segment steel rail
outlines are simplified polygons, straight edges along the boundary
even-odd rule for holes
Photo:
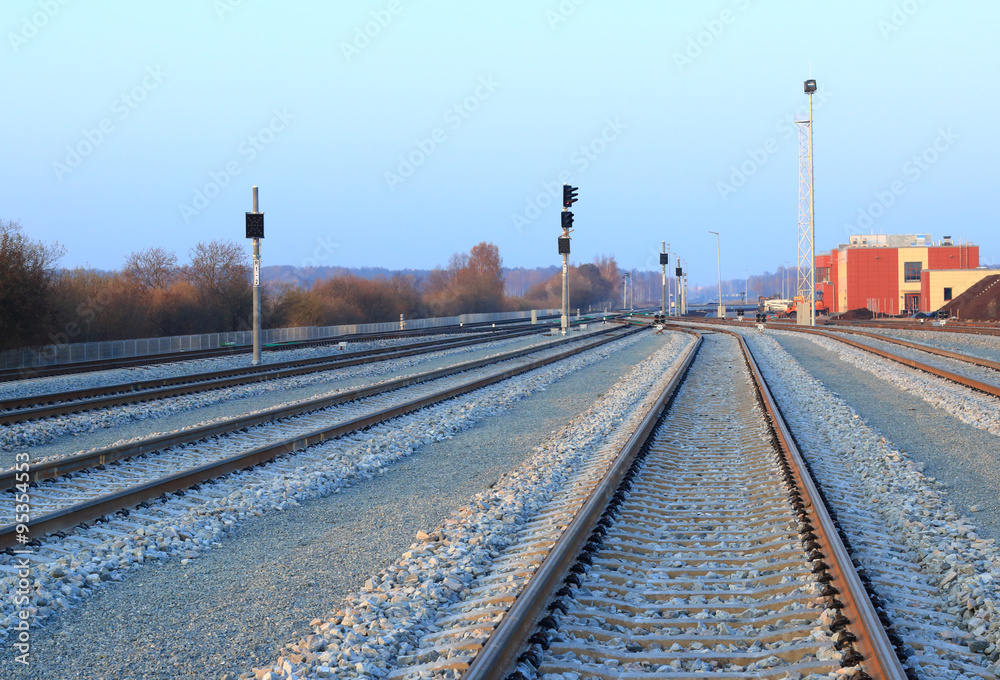
[[[809,471],[778,405],[745,339],[739,334],[728,330],[724,332],[737,338],[754,379],[760,400],[767,413],[776,439],[790,465],[791,471],[816,528],[817,539],[833,579],[830,584],[839,589],[845,606],[842,611],[857,638],[854,644],[863,657],[862,666],[873,679],[906,680],[907,675],[883,626],[863,582],[854,567],[849,553],[840,536],[818,488]]]
[[[236,386],[280,379],[378,361],[382,361],[480,344],[539,333],[537,329],[523,330],[506,330],[494,335],[469,339],[434,340],[400,346],[244,367],[131,382],[77,390],[0,400],[0,424],[25,422],[53,416],[88,411],[141,401],[148,401]]]
[[[192,486],[243,469],[255,466],[273,459],[344,435],[503,381],[614,341],[640,331],[635,330],[622,333],[604,332],[606,336],[580,346],[516,367],[386,409],[342,423],[239,453],[224,459],[179,472],[159,480],[139,485],[97,498],[34,518],[25,523],[33,541],[44,535],[70,528]],[[0,550],[17,546],[19,534],[17,523],[0,528]]]
[[[851,334],[905,347],[961,361],[978,366],[1000,371],[1000,363],[973,356],[950,351],[893,337],[844,328],[836,328],[830,332]],[[785,329],[789,331],[798,329]]]
[[[462,676],[463,680],[503,680],[512,671],[569,569],[578,557],[639,451],[650,435],[689,369],[700,343],[699,339],[642,424],[622,449],[614,464],[554,546]],[[747,344],[736,332],[722,330],[738,339],[746,362],[754,379],[758,396],[767,413],[775,439],[787,461],[816,528],[821,552],[830,565],[831,581],[847,601],[843,610],[859,640],[854,643],[863,657],[862,666],[871,677],[881,680],[906,680],[907,676],[883,627],[859,576],[813,481]],[[671,327],[671,329],[694,334],[690,329]]]
[[[658,398],[619,453],[611,467],[560,537],[492,633],[462,676],[462,680],[503,680],[516,665],[518,656],[526,646],[569,569],[578,558],[590,536],[639,452],[683,381],[703,341],[699,337],[688,349],[682,363]],[[693,335],[699,335],[690,331],[683,331]]]
[[[614,332],[620,328],[610,328],[598,331],[588,336],[576,336],[537,346],[511,351],[498,355],[470,361],[343,392],[336,395],[311,399],[288,406],[276,406],[253,414],[231,418],[215,423],[148,438],[132,443],[116,445],[32,465],[27,470],[30,482],[35,483],[84,469],[134,457],[166,448],[256,426],[315,411],[474,369],[491,364],[517,358],[555,347]],[[17,476],[12,468],[0,471],[0,490],[13,488]]]
[[[962,385],[971,389],[985,393],[995,397],[1000,397],[1000,387],[969,378],[946,370],[937,368],[908,358],[898,356],[886,351],[832,333],[796,327],[795,332],[799,332],[816,335],[834,340],[904,365]]]
[[[925,331],[939,333],[945,333],[949,332],[958,333],[988,335],[1000,335],[1000,327],[993,325],[987,325],[967,324],[951,320],[944,326],[925,325],[908,323],[892,323],[861,321],[826,320],[825,325],[832,327],[841,327],[876,328],[896,330]]]
[[[184,350],[131,357],[100,359],[43,366],[25,367],[0,370],[0,382],[7,382],[78,373],[99,371],[136,366],[229,356],[239,354],[248,353],[252,350],[248,344],[200,350]],[[354,334],[347,334],[263,345],[265,351],[279,351],[334,343],[342,341],[355,342],[379,339],[467,332],[477,332],[486,327],[523,323],[529,323],[528,319],[508,319],[492,322],[479,322],[457,325],[452,324],[425,328]],[[559,317],[548,315],[538,319],[545,320]]]

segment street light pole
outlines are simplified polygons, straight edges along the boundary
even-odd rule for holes
[[[688,272],[687,261],[683,261],[681,265],[682,267],[682,314],[686,315],[688,310],[687,305],[687,282]]]
[[[634,269],[631,273],[630,283],[631,281],[629,300],[629,305],[630,313],[634,313],[634,302],[635,280],[635,272]]]
[[[672,302],[673,297],[672,292],[672,287],[671,276],[667,273],[666,280],[667,289],[666,293],[667,307],[665,314],[673,315],[672,308]],[[666,244],[667,262],[666,264],[669,265],[669,257],[670,252],[669,248],[669,244]],[[665,269],[669,270],[669,266],[665,267]]]
[[[725,309],[722,298],[721,259],[721,250],[720,237],[718,232],[708,231],[708,233],[716,235],[717,239],[718,278],[719,282],[719,297],[718,314],[719,318],[724,319],[725,317]]]

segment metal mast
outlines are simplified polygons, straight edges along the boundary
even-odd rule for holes
[[[814,226],[813,121],[812,95],[817,89],[816,80],[806,80],[804,86],[805,93],[809,96],[809,116],[807,121],[796,121],[799,133],[799,190],[797,282],[796,295],[810,302],[809,326],[815,326],[815,249]]]

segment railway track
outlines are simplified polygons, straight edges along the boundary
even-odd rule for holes
[[[811,335],[829,339],[944,379],[994,397],[1000,397],[1000,363],[985,359],[881,335],[843,329],[833,331],[795,326],[774,326],[767,324],[768,329]],[[870,341],[881,342],[917,352],[921,352],[946,360],[935,364],[891,352],[868,343],[848,338],[844,334],[851,334]],[[689,327],[705,326],[711,328],[724,327],[749,329],[751,324],[734,325],[727,323],[697,321]],[[946,366],[948,361],[958,362],[951,371]],[[684,328],[676,324],[675,328]],[[982,372],[975,369],[987,369]]]
[[[674,378],[626,446],[593,461],[494,564],[469,595],[438,617],[437,630],[423,638],[410,663],[390,674],[395,679],[422,677],[450,669],[465,679],[554,676],[603,678],[791,677],[847,672],[847,677],[905,678],[898,641],[890,638],[783,421],[746,344],[740,339],[709,332],[696,358]],[[527,584],[510,594],[511,582]]]
[[[27,422],[52,417],[101,409],[131,403],[144,402],[327,371],[378,361],[382,361],[465,347],[536,334],[541,331],[536,328],[502,331],[482,338],[435,340],[330,356],[306,358],[260,365],[124,383],[0,400],[0,425]]]
[[[540,347],[518,350],[318,400],[312,400],[251,416],[31,466],[26,473],[36,485],[31,492],[33,516],[26,526],[35,541],[47,534],[62,531],[168,494],[189,489],[205,481],[267,461],[513,377],[628,336],[639,330],[612,328],[587,336],[566,338]],[[14,523],[0,528],[0,549],[15,545],[19,528]],[[20,480],[13,469],[4,473],[2,484],[8,489]]]
[[[977,357],[965,355],[907,341],[855,331],[842,331],[830,332],[798,327],[780,329],[786,331],[806,334],[833,340],[903,365],[931,374],[949,381],[995,397],[1000,397],[1000,364]],[[936,364],[932,364],[885,350],[868,343],[844,337],[845,332],[870,340],[924,353],[947,360]],[[947,361],[959,362],[952,371],[946,368]],[[974,373],[965,366],[976,367],[987,370]]]
[[[955,333],[993,335],[1000,335],[1000,328],[995,324],[980,324],[950,321],[944,326],[936,326],[929,324],[897,323],[858,321],[854,322],[833,320],[827,320],[825,326],[837,328],[873,328],[893,330],[923,331],[937,333]]]
[[[190,350],[129,357],[74,362],[66,364],[0,370],[0,383],[61,375],[108,370],[138,366],[246,354],[253,350],[250,346],[225,346],[206,350]],[[480,322],[460,325],[451,325],[427,328],[333,336],[315,339],[265,345],[262,349],[269,352],[326,345],[342,341],[359,342],[382,339],[468,332],[481,332],[496,327],[526,323],[525,319],[511,319],[494,322]],[[540,321],[558,317],[539,317]]]

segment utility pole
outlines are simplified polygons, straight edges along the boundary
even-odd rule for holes
[[[252,186],[252,212],[246,213],[246,238],[252,238],[253,256],[253,344],[252,365],[259,365],[261,357],[261,314],[260,291],[260,241],[264,236],[264,214],[258,211],[258,186]]]
[[[568,259],[570,252],[570,234],[572,230],[574,215],[568,209],[578,200],[577,195],[578,188],[563,184],[563,203],[561,215],[561,225],[563,232],[558,241],[558,251],[562,256],[562,292],[561,331],[562,335],[566,335],[569,329],[570,322],[569,315]]]

